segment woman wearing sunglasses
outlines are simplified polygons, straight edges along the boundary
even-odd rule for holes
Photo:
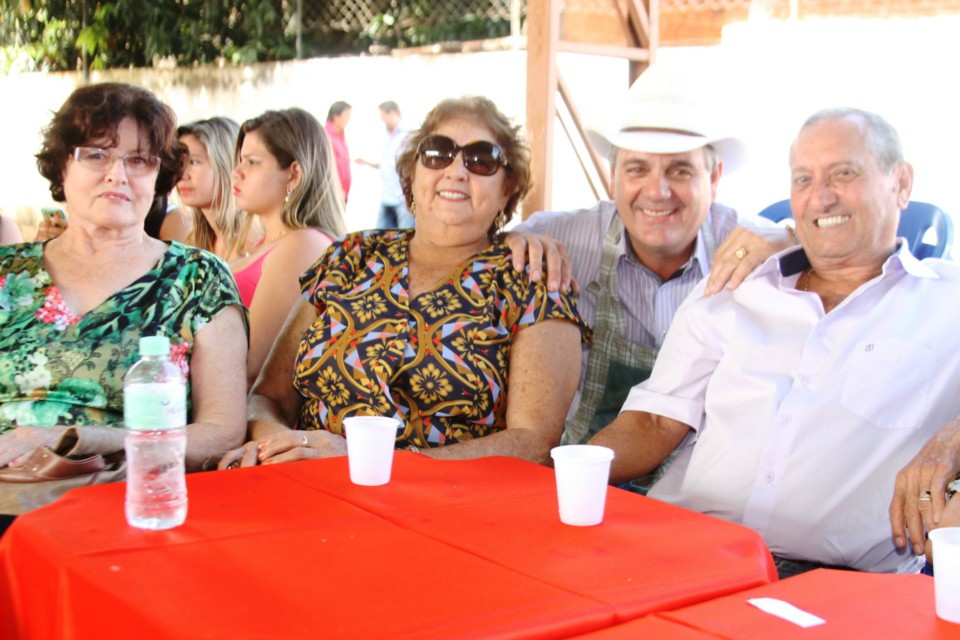
[[[530,187],[529,152],[510,123],[489,99],[474,97],[443,101],[432,110],[399,157],[397,165],[408,207],[417,221],[413,230],[373,231],[350,234],[334,244],[301,279],[304,298],[293,311],[250,395],[250,442],[224,457],[220,465],[271,463],[346,454],[342,419],[354,415],[384,415],[400,419],[397,446],[439,458],[467,458],[507,454],[545,464],[562,433],[564,417],[579,380],[580,342],[589,340],[590,330],[581,319],[571,295],[554,292],[513,270],[510,251],[500,240],[500,231]]]

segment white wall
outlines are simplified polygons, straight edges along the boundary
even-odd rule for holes
[[[933,201],[954,215],[960,214],[960,190],[955,189],[960,130],[954,125],[958,108],[953,66],[960,58],[960,15],[935,18],[874,20],[815,20],[793,23],[768,22],[761,18],[726,28],[721,46],[706,48],[660,48],[659,59],[709,68],[718,88],[716,105],[752,146],[752,163],[722,180],[719,199],[741,211],[753,213],[788,194],[787,149],[804,117],[823,106],[852,105],[877,111],[900,129],[906,154],[916,168],[914,199]],[[355,107],[347,133],[352,156],[379,157],[381,130],[377,105],[388,98],[399,102],[407,127],[415,127],[430,107],[443,97],[485,93],[521,125],[525,115],[525,51],[462,54],[344,57],[252,66],[240,69],[124,70],[94,75],[94,79],[128,80],[149,87],[175,108],[182,122],[223,113],[241,121],[272,107],[304,106],[322,120],[330,103],[341,98]],[[75,74],[32,74],[0,79],[0,143],[0,208],[10,212],[47,205],[49,196],[31,157],[39,148],[39,131],[76,84]],[[627,90],[627,65],[622,60],[562,54],[558,65],[586,121],[603,122],[613,104]],[[552,208],[572,208],[591,204],[592,196],[558,126]],[[354,164],[354,184],[347,213],[350,229],[372,226],[378,203],[378,176],[374,170]]]

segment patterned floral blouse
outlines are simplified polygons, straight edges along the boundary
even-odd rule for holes
[[[125,373],[138,359],[138,340],[143,335],[165,335],[171,338],[171,357],[187,373],[195,335],[224,308],[241,303],[228,267],[212,254],[173,242],[153,269],[81,317],[71,315],[43,265],[43,243],[0,246],[0,434],[18,425],[35,426],[99,424],[120,424],[123,412],[122,384]]]
[[[550,318],[571,321],[579,327],[584,344],[592,338],[591,330],[579,316],[574,296],[550,292],[513,269],[507,245],[497,244],[458,265],[455,276],[410,300],[408,292],[408,243],[414,231],[370,231],[346,235],[300,278],[305,298],[318,309],[318,318],[303,336],[297,358],[293,384],[305,398],[299,417],[300,429],[326,429],[342,435],[342,418],[354,415],[382,415],[396,417],[406,425],[397,445],[439,446],[477,438],[504,429],[508,389],[508,368],[511,339],[521,329]]]

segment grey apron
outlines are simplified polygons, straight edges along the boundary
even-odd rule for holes
[[[588,357],[586,374],[577,413],[566,422],[562,442],[566,444],[585,443],[616,418],[632,387],[649,378],[659,349],[634,343],[626,339],[626,328],[616,283],[616,270],[619,246],[623,228],[619,215],[614,215],[605,236],[600,268],[597,279],[590,283],[586,290],[595,296],[594,338]],[[632,488],[644,494],[663,473],[672,456],[656,470],[631,482]],[[713,255],[715,243],[710,225],[705,221],[702,228],[708,254]]]

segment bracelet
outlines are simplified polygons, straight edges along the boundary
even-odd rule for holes
[[[960,489],[960,474],[956,478],[947,485],[947,500],[951,499]]]

